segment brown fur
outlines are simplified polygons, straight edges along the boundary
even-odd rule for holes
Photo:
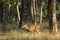
[[[40,28],[40,25],[38,24],[28,26],[26,23],[24,26],[21,27],[32,32],[37,31],[35,32],[39,32]]]

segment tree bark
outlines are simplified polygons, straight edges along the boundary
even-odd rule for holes
[[[18,18],[17,22],[18,21],[19,22],[20,21],[20,17],[19,6],[18,1],[20,0],[16,0],[16,6]]]
[[[36,0],[33,0],[33,7],[34,19],[34,24],[36,24]]]
[[[49,23],[50,31],[48,32],[53,33],[55,34],[57,31],[57,25],[56,14],[56,0],[48,0],[48,7],[49,19]]]
[[[33,7],[33,0],[31,0],[31,11],[32,19],[32,23],[34,23],[33,20],[34,22],[34,18]]]
[[[40,0],[40,24],[42,24],[42,14],[43,16],[42,11],[42,0]]]
[[[21,12],[20,17],[19,28],[21,28],[23,19],[24,9],[24,0],[21,0],[21,4],[22,2],[21,7]]]
[[[8,4],[4,4],[3,16],[3,23],[6,24],[8,23],[8,18],[9,14],[8,16],[9,12],[9,5]]]
[[[4,3],[0,2],[0,23],[4,22],[3,21],[3,4]]]

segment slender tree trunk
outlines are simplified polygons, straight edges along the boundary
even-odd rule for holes
[[[40,24],[42,24],[42,14],[43,16],[42,10],[43,6],[42,8],[42,0],[40,0]]]
[[[33,20],[34,22],[34,18],[33,7],[33,0],[31,0],[31,11],[32,19],[32,23],[34,23]]]
[[[34,24],[36,24],[36,0],[33,0],[33,7],[34,19]]]
[[[18,23],[20,20],[20,14],[19,9],[18,0],[16,0],[16,5],[17,11],[18,15],[17,13],[18,17],[18,21],[17,19]]]
[[[43,16],[42,11],[42,5],[40,11],[41,11],[40,14],[40,24],[42,24],[42,14]]]
[[[7,24],[8,22],[8,18],[9,8],[8,4],[4,4],[4,9],[3,16],[4,14],[3,18],[4,24]]]
[[[9,2],[8,6],[8,10],[9,14],[8,13],[9,17],[8,15],[8,20],[10,23],[10,12],[11,4]]]
[[[42,0],[40,0],[40,24],[42,24]]]
[[[35,1],[35,5],[36,15],[36,21],[39,25],[40,21],[39,23],[40,19],[40,18],[37,11],[38,9],[38,0]]]
[[[21,4],[22,2],[21,7],[21,12],[20,17],[19,28],[21,28],[23,19],[24,9],[24,0],[21,0]]]
[[[48,9],[49,17],[49,21],[50,33],[54,33],[54,35],[57,31],[57,25],[56,14],[56,0],[48,0]]]

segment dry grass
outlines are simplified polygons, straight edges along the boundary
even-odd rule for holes
[[[0,33],[0,40],[60,40],[60,33],[59,33],[55,35],[47,33],[49,32],[44,33],[46,32],[36,33],[24,32],[12,31],[11,32],[5,33]]]
[[[2,30],[2,26],[0,24],[0,40],[60,40],[60,33],[59,31],[56,35],[50,34],[48,32],[49,28],[48,30],[48,24],[47,23],[43,23],[41,29],[40,28],[40,33],[35,33],[27,32],[24,30],[17,31],[18,28],[15,27],[18,27],[14,24],[15,25],[11,24],[10,26],[12,26],[8,28],[12,30],[9,32],[3,33]],[[59,25],[58,29],[59,29],[60,32],[60,23],[57,25]],[[15,31],[12,31],[13,28]],[[6,29],[8,26],[7,27],[4,26]]]

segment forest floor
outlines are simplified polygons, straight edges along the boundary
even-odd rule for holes
[[[16,30],[15,31],[10,31],[10,32],[2,32],[1,30],[5,28],[7,28],[7,31],[8,29],[16,29],[17,26],[15,24],[11,24],[10,26],[6,26],[4,25],[4,28],[3,28],[3,26],[0,24],[0,30],[1,32],[0,32],[0,40],[60,40],[60,22],[58,22],[58,28],[59,30],[55,36],[54,34],[49,34],[48,30],[49,30],[48,28],[50,28],[48,27],[48,23],[46,22],[42,24],[42,26],[39,33],[34,32],[36,33],[26,32],[26,31],[20,30],[20,31]],[[5,31],[5,30],[2,30]],[[14,28],[14,27],[16,27]],[[19,29],[17,28],[17,29]],[[11,26],[11,27],[10,26]]]
[[[55,34],[57,35],[50,34],[47,32],[42,32],[36,33],[26,32],[22,32],[14,31],[10,31],[12,32],[0,33],[0,40],[60,40],[60,33]]]

